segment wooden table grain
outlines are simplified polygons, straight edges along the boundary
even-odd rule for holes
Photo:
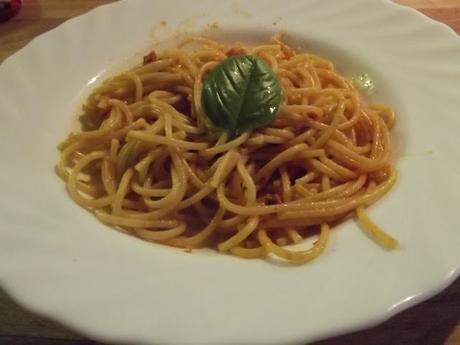
[[[433,298],[396,316],[379,326],[366,330],[318,342],[313,345],[413,345],[460,345],[460,278],[447,289]],[[9,22],[0,24],[0,62],[28,43],[33,38],[57,26],[69,18],[82,14],[95,7],[112,2],[111,0],[24,0],[21,13]],[[96,342],[89,340],[57,323],[27,311],[18,305],[0,289],[0,344],[17,345],[35,344],[50,345],[96,345]],[[460,34],[460,0],[397,0],[398,3],[415,8],[424,14],[448,25]]]

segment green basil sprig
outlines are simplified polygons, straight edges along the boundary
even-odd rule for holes
[[[202,105],[206,115],[213,125],[227,132],[231,135],[238,135],[244,132],[267,124],[273,120],[278,113],[283,97],[281,83],[275,74],[265,62],[256,56],[248,55],[237,55],[226,59],[219,63],[205,78],[202,91]]]

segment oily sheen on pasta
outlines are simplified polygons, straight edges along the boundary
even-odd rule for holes
[[[382,245],[393,249],[397,241],[382,231],[367,217],[364,209],[387,193],[395,181],[395,171],[390,163],[390,131],[396,119],[390,107],[367,103],[353,85],[338,73],[331,62],[313,54],[296,52],[277,38],[263,45],[250,48],[241,44],[227,45],[200,37],[193,37],[185,40],[174,49],[151,53],[144,57],[143,63],[103,83],[87,99],[81,119],[83,131],[73,133],[59,146],[60,156],[56,171],[66,184],[69,195],[77,204],[91,211],[101,221],[146,240],[187,249],[209,247],[245,258],[265,257],[269,254],[294,262],[306,262],[318,256],[326,247],[331,227],[350,215],[356,215],[363,228]],[[283,99],[277,115],[270,123],[235,135],[206,125],[206,113],[202,101],[204,79],[222,60],[239,55],[256,56],[266,63],[281,83]],[[318,239],[310,248],[293,250],[288,245],[301,243],[305,238],[318,235]]]

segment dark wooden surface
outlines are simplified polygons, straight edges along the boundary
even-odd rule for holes
[[[437,296],[392,318],[379,326],[366,330],[321,341],[310,345],[448,345],[460,345],[460,278],[454,284]],[[0,61],[18,50],[38,35],[55,27],[67,19],[85,12],[95,7],[113,1],[105,0],[25,0],[20,14],[9,22],[0,24]],[[89,340],[58,323],[32,313],[19,306],[0,289],[0,345],[27,345],[31,344],[50,345],[99,345],[99,343]],[[413,7],[429,16],[450,26],[460,34],[460,0],[397,0],[401,4]]]

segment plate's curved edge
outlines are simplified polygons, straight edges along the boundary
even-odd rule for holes
[[[73,334],[83,336],[93,340],[104,342],[110,341],[109,342],[114,345],[118,344],[123,345],[127,342],[118,340],[100,336],[80,327],[73,322],[68,320],[62,321],[62,317],[56,313],[45,310],[39,307],[35,303],[27,301],[20,295],[14,292],[13,288],[8,286],[0,281],[0,290],[19,307],[35,316],[42,318],[64,328],[66,330]]]
[[[10,55],[0,62],[0,69],[9,64],[11,60],[15,59],[17,55],[23,54],[24,50],[29,48],[29,46],[41,41],[43,37],[53,33],[57,30],[62,30],[62,26],[63,27],[70,25],[74,25],[83,19],[82,17],[98,15],[97,13],[106,9],[106,7],[117,7],[122,6],[128,1],[124,0],[120,0],[109,3],[102,4],[76,16],[68,19],[49,30],[41,33],[33,38],[17,51]]]
[[[372,327],[382,323],[399,313],[436,295],[453,283],[460,276],[460,267],[459,266],[447,275],[445,279],[434,289],[413,296],[409,296],[405,299],[397,303],[393,304],[390,308],[386,310],[386,314],[373,319],[366,323],[360,323],[355,326],[346,327],[342,329],[337,329],[336,331],[314,337],[310,340],[303,339],[291,343],[303,343],[306,341],[315,341],[323,339],[327,337],[335,336]],[[62,25],[73,25],[72,23],[78,22],[81,16],[94,15],[98,12],[105,10],[105,6],[123,6],[128,1],[121,1],[113,3],[102,5],[83,14],[68,20],[49,31],[41,34],[29,42],[20,50],[7,58],[0,64],[0,68],[11,59],[12,59],[30,45],[41,40],[43,36],[55,30],[59,30]],[[415,13],[426,21],[428,21],[441,27],[442,26],[444,31],[447,32],[458,40],[460,37],[448,26],[442,23],[438,22],[414,9],[393,2],[389,0],[381,0],[388,2],[402,10]],[[21,298],[17,298],[15,293],[5,284],[3,287],[7,293],[15,298],[21,306],[35,313],[45,315],[50,319],[59,323],[60,316],[51,314],[41,308],[35,308],[32,303],[22,303]],[[96,339],[107,340],[107,338],[102,338],[86,329],[83,330],[75,324],[66,320],[65,325],[70,329],[82,334],[86,334],[92,338]],[[116,342],[120,342],[119,338]],[[109,339],[113,342],[115,340]]]
[[[31,301],[25,301],[28,299],[15,292],[13,287],[10,288],[2,276],[0,276],[0,287],[6,294],[10,298],[19,306],[25,310],[45,318],[62,326],[72,332],[87,336],[93,339],[103,340],[107,341],[108,339],[100,336],[80,327],[75,323],[70,320],[66,320],[62,322],[62,316],[55,312],[51,312],[45,308],[41,308],[40,305]],[[10,55],[0,62],[0,71],[5,68],[18,56],[25,53],[30,47],[30,46],[38,43],[54,32],[60,30],[64,27],[77,24],[81,21],[83,17],[99,15],[99,12],[105,11],[107,7],[120,7],[125,5],[128,1],[124,0],[120,0],[109,3],[102,4],[76,16],[68,19],[49,30],[41,33],[29,41],[17,51]],[[123,344],[124,342],[115,341],[111,339],[109,340],[115,344]]]
[[[339,328],[326,334],[320,334],[307,342],[314,342],[323,340],[369,329],[381,325],[395,316],[419,304],[427,301],[441,293],[456,281],[460,276],[460,266],[458,268],[450,272],[445,279],[437,286],[431,290],[423,292],[407,297],[391,306],[383,315],[373,318],[364,323],[361,323],[340,329]],[[304,345],[306,339],[303,339],[296,342],[295,345]]]
[[[402,301],[394,305],[383,315],[370,320],[365,323],[360,323],[325,333],[315,335],[310,338],[306,337],[297,340],[293,340],[288,344],[297,345],[302,345],[306,342],[315,342],[355,332],[363,331],[380,325],[389,320],[393,317],[417,305],[435,297],[456,281],[460,276],[460,268],[455,270],[435,289],[409,297]],[[45,318],[63,327],[70,332],[80,334],[96,341],[109,342],[113,345],[130,343],[131,339],[125,339],[105,337],[83,328],[71,321],[61,321],[62,318],[56,314],[42,309],[33,305],[33,303],[24,302],[22,298],[18,297],[14,294],[13,290],[3,285],[2,288],[8,297],[12,298],[16,304],[25,310]],[[142,343],[136,342],[136,345],[145,345]]]
[[[363,331],[380,325],[397,315],[417,305],[435,297],[447,288],[460,277],[460,267],[451,272],[442,283],[432,290],[411,296],[401,301],[396,303],[382,315],[369,320],[364,323],[359,323],[324,333],[317,334],[310,337],[303,337],[302,339],[292,340],[285,343],[291,345],[303,345],[307,342],[315,342],[355,332]],[[18,306],[34,314],[39,315],[63,327],[71,332],[80,334],[97,341],[105,342],[109,341],[110,343],[115,345],[119,344],[122,345],[128,343],[133,344],[131,339],[125,339],[106,337],[81,327],[75,322],[66,320],[62,322],[62,317],[36,306],[32,303],[24,302],[22,298],[18,297],[14,294],[13,290],[3,285],[2,287],[6,294],[13,299]],[[140,342],[136,342],[135,345],[148,345],[148,343]]]
[[[442,28],[445,33],[450,35],[454,39],[460,40],[460,35],[451,27],[445,23],[436,20],[415,8],[405,5],[396,2],[391,0],[380,0],[387,3],[391,6],[400,11],[404,11],[412,13],[412,15],[416,15],[422,19],[429,22],[433,25],[437,26],[440,30]]]

